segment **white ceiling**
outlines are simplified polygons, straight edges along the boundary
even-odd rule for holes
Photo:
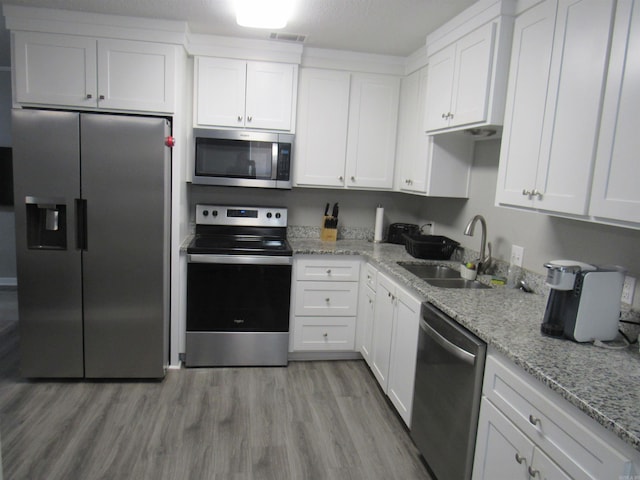
[[[306,46],[392,55],[406,56],[424,45],[426,35],[472,4],[476,0],[297,0],[293,18],[282,32],[307,35]],[[34,7],[41,7],[111,14],[188,21],[191,32],[250,38],[268,38],[270,31],[256,30],[236,26],[232,0],[0,0],[0,3]],[[0,65],[8,65],[8,33],[0,30]]]

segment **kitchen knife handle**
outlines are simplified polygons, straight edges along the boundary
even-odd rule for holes
[[[76,207],[76,248],[82,250],[87,250],[88,245],[87,232],[87,201],[83,199],[75,199]]]

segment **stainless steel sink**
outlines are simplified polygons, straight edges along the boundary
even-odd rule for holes
[[[468,280],[461,278],[423,278],[426,282],[433,286],[444,288],[465,289],[490,289],[491,287],[480,282],[476,280]]]
[[[455,269],[447,266],[437,265],[414,264],[407,262],[397,262],[399,266],[407,270],[421,279],[433,286],[444,288],[465,289],[490,289],[491,287],[476,280],[467,280],[460,277],[460,273]]]
[[[454,278],[460,278],[460,273],[454,269],[446,266],[436,265],[429,265],[413,264],[405,262],[399,262],[397,264],[422,279]]]

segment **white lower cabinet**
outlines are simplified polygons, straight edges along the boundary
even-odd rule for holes
[[[487,356],[472,478],[476,480],[512,480],[533,478],[550,480],[579,479],[612,479],[635,478],[639,455],[610,432],[605,430],[546,387],[505,359],[493,353]]]
[[[372,341],[369,365],[374,375],[406,424],[410,425],[413,395],[421,301],[396,284],[393,280],[378,272],[376,284],[376,295],[372,329]]]
[[[367,263],[364,268],[365,270],[365,277],[360,285],[360,289],[356,335],[356,350],[359,351],[369,366],[371,367],[371,356],[372,344],[373,324],[375,311],[377,270],[371,264]]]
[[[358,309],[358,295],[360,259],[344,259],[334,256],[314,256],[314,258],[302,257],[295,259],[294,268],[292,337],[291,351],[354,351],[355,347],[356,317]]]

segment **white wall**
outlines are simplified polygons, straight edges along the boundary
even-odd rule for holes
[[[0,286],[10,284],[15,284],[16,275],[15,254],[15,235],[13,207],[4,206],[0,206]],[[0,146],[11,146],[11,73],[9,69],[0,69]]]

